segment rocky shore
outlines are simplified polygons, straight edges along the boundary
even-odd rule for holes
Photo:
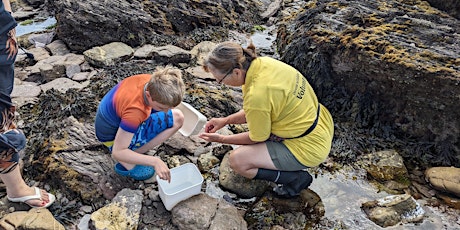
[[[136,182],[119,176],[113,172],[114,161],[95,137],[92,125],[98,103],[105,92],[120,80],[135,73],[152,72],[157,65],[173,65],[183,70],[187,88],[186,101],[208,117],[227,115],[241,109],[241,89],[216,85],[210,75],[202,71],[199,65],[202,58],[221,39],[215,38],[199,41],[188,38],[172,39],[178,31],[199,34],[198,30],[172,20],[171,27],[160,27],[168,38],[158,36],[143,44],[125,42],[121,39],[109,42],[103,38],[93,47],[88,40],[65,35],[64,28],[76,20],[64,21],[69,17],[65,2],[55,1],[58,26],[39,33],[21,35],[20,44],[35,56],[32,61],[21,52],[16,63],[16,80],[12,99],[18,106],[19,125],[28,138],[28,144],[23,154],[23,172],[29,183],[43,186],[57,195],[57,202],[47,210],[28,209],[25,205],[9,203],[3,196],[0,226],[8,230],[27,226],[31,229],[306,229],[456,229],[460,227],[459,216],[459,168],[445,166],[455,166],[455,151],[446,149],[446,164],[436,164],[432,161],[411,161],[419,158],[407,156],[416,148],[402,149],[401,144],[415,143],[390,132],[392,117],[383,120],[376,106],[383,104],[377,97],[364,90],[368,87],[375,92],[382,90],[374,86],[388,75],[383,75],[373,83],[361,84],[370,71],[358,71],[344,61],[365,66],[365,61],[354,59],[345,51],[357,51],[339,45],[340,50],[330,50],[334,40],[329,30],[309,28],[311,39],[302,44],[294,31],[312,25],[300,19],[289,27],[280,23],[282,18],[310,10],[309,19],[324,26],[324,13],[353,12],[339,9],[361,9],[358,15],[367,27],[364,5],[345,5],[331,1],[308,2],[300,1],[266,1],[262,13],[247,22],[267,24],[259,28],[274,28],[268,34],[276,38],[278,46],[262,50],[261,54],[277,56],[300,67],[309,74],[323,101],[336,113],[336,134],[330,159],[310,172],[316,176],[310,189],[304,190],[299,198],[288,200],[274,197],[271,191],[272,184],[247,180],[234,174],[227,165],[226,156],[235,146],[209,144],[194,136],[185,137],[178,133],[150,154],[160,156],[171,168],[189,162],[196,164],[205,178],[201,193],[177,205],[170,211],[166,210],[158,194],[158,184],[154,179],[142,182]],[[248,44],[250,35],[231,23],[235,18],[233,13],[243,11],[228,2],[228,7],[223,27],[213,33],[226,32],[226,38]],[[445,82],[458,81],[458,54],[450,53],[460,45],[452,41],[444,53],[444,58],[435,59],[433,67],[453,63],[449,71],[442,72]],[[340,99],[336,90],[327,90],[335,86],[338,73],[349,80],[348,87]],[[391,1],[387,3],[395,12],[399,9],[428,7],[426,2],[397,4]],[[394,73],[413,73],[400,59],[401,66],[391,65]],[[431,23],[437,20],[455,20],[440,13],[433,13]],[[230,126],[223,132],[236,133],[247,128],[243,126]],[[457,37],[460,29],[453,25],[449,28],[457,33],[443,36],[447,40]],[[425,131],[405,120],[401,127],[415,127],[421,134]],[[293,58],[303,51],[302,60],[317,60],[316,64],[312,62],[301,62]],[[361,44],[355,36],[345,44]],[[324,78],[317,75],[328,66],[329,70]],[[390,88],[387,82],[401,81],[390,79],[379,85]],[[448,136],[458,136],[458,131],[447,131]],[[444,27],[430,25],[431,29],[448,30]],[[372,61],[365,52],[354,52]],[[385,39],[392,44],[399,44],[400,40]],[[347,101],[348,93],[360,91]],[[248,1],[243,3],[250,7],[258,2]],[[217,26],[218,22],[203,20],[203,24],[209,23]],[[445,146],[456,146],[455,142],[446,141]],[[127,13],[131,16],[140,17],[139,13]],[[240,22],[239,26],[247,29],[247,24]],[[383,58],[373,68],[385,63]],[[350,78],[352,74],[360,76],[354,80]],[[75,36],[85,34],[74,30]],[[416,14],[406,13],[410,19]],[[418,144],[420,152],[427,153]],[[421,41],[413,46],[421,47]],[[315,44],[323,48],[317,51]],[[133,7],[133,12],[142,8]],[[431,128],[434,134],[438,128]]]

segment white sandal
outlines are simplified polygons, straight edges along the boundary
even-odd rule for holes
[[[55,196],[52,194],[47,192],[49,200],[47,204],[43,206],[36,206],[26,203],[27,201],[36,199],[37,200],[41,200],[41,192],[39,188],[35,187],[34,186],[35,194],[33,195],[26,196],[15,198],[11,198],[7,196],[7,199],[12,202],[22,202],[28,205],[33,208],[46,208],[53,204],[55,200]]]

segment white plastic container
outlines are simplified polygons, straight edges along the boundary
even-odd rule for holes
[[[181,102],[176,108],[182,111],[185,117],[183,126],[179,130],[180,133],[185,136],[195,135],[198,134],[205,124],[207,120],[207,118],[197,110],[194,108],[189,104],[185,102]]]
[[[169,183],[165,180],[160,179],[157,174],[156,178],[158,183],[160,197],[166,209],[169,211],[178,203],[200,193],[203,181],[203,178],[199,170],[194,163],[186,163],[177,167],[170,169],[171,175],[171,182]]]

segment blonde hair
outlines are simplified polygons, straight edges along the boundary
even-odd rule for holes
[[[185,92],[185,85],[182,79],[182,73],[179,69],[169,66],[165,67],[158,67],[153,74],[148,84],[147,88],[153,100],[165,105],[169,106],[174,107],[181,103],[183,99]]]
[[[209,72],[208,66],[211,66],[222,74],[227,72],[233,68],[237,68],[245,70],[249,68],[251,62],[257,57],[255,47],[252,42],[246,49],[240,45],[234,42],[228,41],[219,44],[210,52],[206,58],[203,63],[203,67],[205,71]]]

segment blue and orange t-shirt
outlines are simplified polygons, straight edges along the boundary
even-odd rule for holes
[[[144,102],[144,88],[151,78],[151,74],[141,74],[129,77],[121,81],[104,96],[100,103],[97,114],[95,126],[97,138],[102,142],[113,141],[118,130],[120,128],[128,132],[135,133],[141,123],[147,119],[151,113],[151,108]]]

